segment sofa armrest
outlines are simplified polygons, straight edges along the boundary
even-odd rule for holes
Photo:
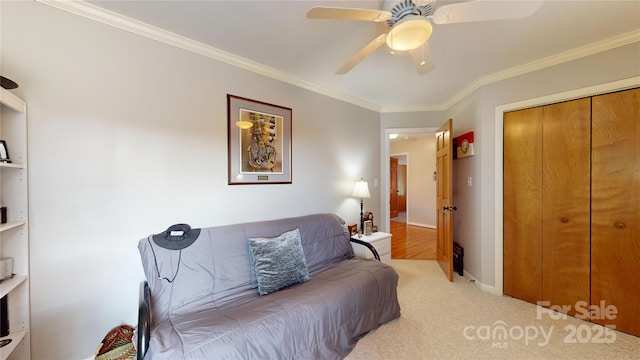
[[[151,314],[150,310],[150,290],[147,281],[143,281],[140,285],[138,317],[137,338],[137,360],[143,360],[149,345],[150,334],[151,330],[150,325],[150,318]]]
[[[366,246],[373,254],[374,258],[379,261],[380,261],[380,257],[377,251],[374,246],[367,242],[354,238],[350,238],[351,243],[352,242]]]

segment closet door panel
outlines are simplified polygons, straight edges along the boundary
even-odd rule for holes
[[[592,220],[591,302],[599,307],[613,305],[617,310],[616,319],[603,317],[591,319],[595,322],[605,325],[614,324],[619,330],[640,336],[640,88],[594,97],[592,119],[593,135]]]
[[[570,306],[569,314],[576,315],[575,308],[578,302],[590,303],[590,155],[591,151],[590,98],[543,106],[543,149],[542,153],[543,173],[543,224],[542,228],[543,268],[543,301],[549,301],[548,305]]]
[[[504,177],[503,254],[504,268],[503,291],[507,295],[534,303],[542,299],[542,107],[509,112],[504,115]]]

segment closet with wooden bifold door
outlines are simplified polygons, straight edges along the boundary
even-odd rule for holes
[[[570,314],[635,335],[640,336],[640,228],[640,88],[510,112],[504,114],[504,213],[503,221],[504,294]]]
[[[592,97],[592,174],[591,249],[591,303],[601,309],[609,305],[615,306],[616,314],[614,319],[602,312],[591,321],[605,325],[613,322],[618,330],[640,336],[640,89],[630,90]]]

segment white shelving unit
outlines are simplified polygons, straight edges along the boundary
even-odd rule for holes
[[[11,163],[0,162],[0,205],[7,208],[7,223],[0,225],[0,258],[13,257],[13,277],[2,281],[0,285],[0,298],[6,296],[8,301],[9,335],[5,337],[0,337],[0,341],[11,339],[9,344],[0,348],[0,360],[7,360],[30,359],[30,339],[29,335],[30,315],[29,266],[28,201],[27,150],[27,111],[25,102],[6,89],[0,88],[0,104],[1,108],[0,123],[0,139],[5,141]]]

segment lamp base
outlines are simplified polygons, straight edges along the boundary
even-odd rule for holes
[[[364,232],[364,225],[363,208],[363,198],[361,198],[361,205],[360,220],[360,224],[359,237],[361,237]]]

